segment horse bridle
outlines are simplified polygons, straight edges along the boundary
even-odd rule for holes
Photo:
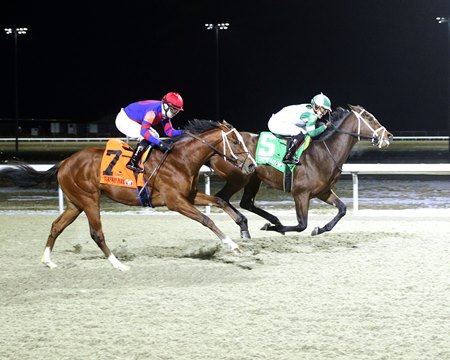
[[[334,124],[330,122],[331,126],[335,129],[336,132],[346,134],[352,136],[357,137],[359,142],[360,138],[365,139],[372,140],[372,144],[377,145],[380,149],[381,147],[387,131],[385,127],[383,126],[375,130],[362,116],[363,112],[367,112],[370,116],[375,117],[371,113],[364,109],[362,109],[359,113],[352,109],[351,110],[358,120],[358,133],[349,132],[344,130],[341,130],[334,125]],[[361,121],[372,131],[372,136],[361,136]],[[381,135],[378,133],[381,132]]]
[[[227,132],[221,131],[222,135],[223,151],[221,151],[216,147],[209,143],[205,140],[190,132],[186,132],[187,135],[203,143],[209,147],[217,154],[224,158],[224,160],[228,161],[232,163],[239,168],[243,168],[243,167],[248,158],[256,165],[256,161],[254,160],[246,146],[240,133],[234,128],[233,128]],[[233,132],[240,142],[244,150],[242,153],[246,154],[246,158],[241,164],[238,158],[233,151],[230,144],[228,137]],[[230,156],[226,155],[227,149],[229,150]]]

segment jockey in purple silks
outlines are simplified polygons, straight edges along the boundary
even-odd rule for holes
[[[171,120],[179,111],[183,111],[183,99],[177,92],[170,92],[165,95],[161,101],[155,100],[146,100],[133,103],[122,109],[116,117],[116,126],[120,132],[131,138],[137,139],[139,142],[126,167],[137,172],[145,171],[139,166],[139,162],[143,154],[148,146],[156,147],[164,152],[170,151],[170,147],[159,139],[159,134],[153,127],[154,125],[161,124],[166,135],[170,137],[173,137],[182,135],[182,130],[177,130],[173,128]]]

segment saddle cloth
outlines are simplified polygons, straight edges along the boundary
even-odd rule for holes
[[[136,174],[131,170],[125,167],[133,153],[133,149],[128,144],[121,140],[112,138],[108,140],[101,162],[100,173],[100,183],[105,184],[136,189],[144,185],[143,173]]]
[[[269,165],[284,173],[288,166],[292,172],[295,168],[295,164],[285,164],[282,162],[287,150],[287,138],[279,138],[270,132],[261,132],[259,138],[255,155],[255,159],[258,165]],[[309,146],[311,139],[309,135],[306,135],[304,140],[298,147],[293,159],[298,160],[305,149]]]

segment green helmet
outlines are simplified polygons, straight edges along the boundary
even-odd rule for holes
[[[326,109],[327,110],[331,111],[331,102],[329,98],[325,95],[322,93],[319,94],[313,97],[312,101],[311,99],[311,104],[316,107],[322,107]]]

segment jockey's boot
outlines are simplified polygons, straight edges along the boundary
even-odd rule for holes
[[[142,157],[143,154],[147,148],[148,144],[147,140],[142,140],[137,146],[129,161],[126,166],[127,168],[139,173],[143,173],[144,169],[139,166],[139,162]]]
[[[288,149],[282,161],[286,164],[290,164],[301,165],[300,160],[296,161],[294,158],[295,153],[299,144],[300,144],[304,137],[304,133],[299,133],[299,134],[290,138],[287,147]]]

